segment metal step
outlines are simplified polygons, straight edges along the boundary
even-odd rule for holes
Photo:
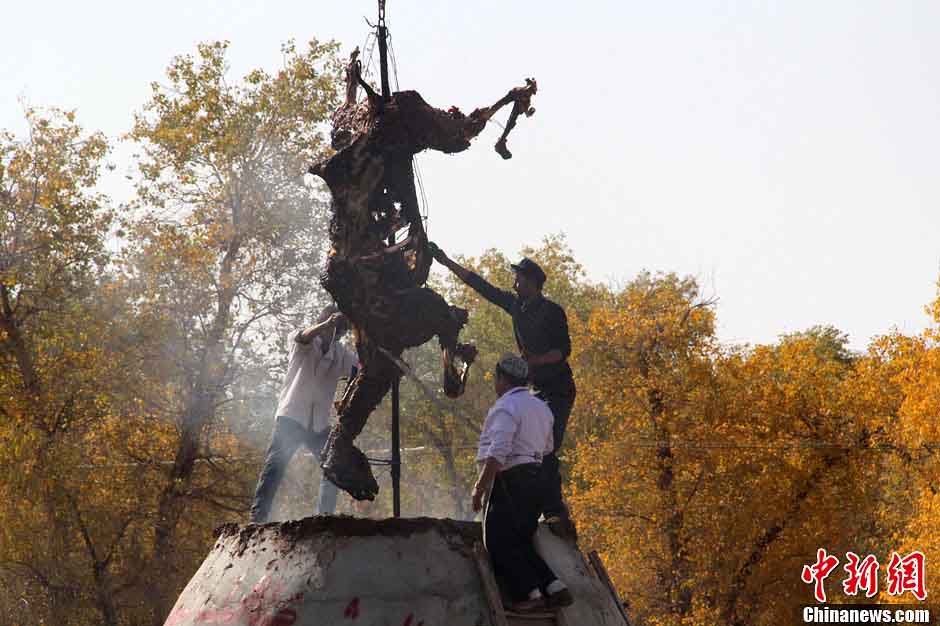
[[[505,614],[508,626],[561,626],[557,620],[557,613],[543,613],[519,614],[507,611]]]

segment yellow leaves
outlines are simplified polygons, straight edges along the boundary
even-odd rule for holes
[[[238,517],[201,498],[219,491],[229,512],[242,506],[255,472],[255,454],[236,433],[260,409],[226,378],[251,368],[269,328],[252,328],[235,352],[231,329],[268,310],[288,316],[309,307],[322,210],[297,175],[296,164],[313,160],[323,146],[319,127],[335,98],[332,46],[290,50],[276,79],[264,72],[253,73],[247,85],[225,82],[225,43],[201,45],[195,56],[175,58],[168,71],[170,89],[154,82],[152,98],[136,118],[130,137],[139,142],[139,198],[119,223],[126,254],[117,259],[106,244],[115,216],[94,189],[108,146],[102,135],[83,132],[73,112],[28,110],[30,136],[21,140],[0,131],[0,180],[9,200],[0,216],[0,250],[6,260],[0,285],[15,314],[4,313],[2,339],[7,349],[0,357],[0,465],[0,561],[22,560],[71,596],[62,609],[77,623],[98,623],[86,598],[109,596],[113,590],[95,588],[95,579],[132,583],[122,591],[122,622],[150,622],[147,592],[157,583],[172,586],[177,580],[154,580],[152,556],[157,505],[165,489],[176,489],[189,500],[174,542],[180,552],[165,564],[180,578],[187,577],[217,521]],[[199,455],[213,455],[212,464],[199,457],[193,474],[174,486],[170,481],[193,388],[212,390],[214,411],[237,419],[214,419],[195,441]],[[29,598],[37,622],[62,623],[42,616],[49,598],[38,592]],[[86,549],[85,536],[100,554],[114,556],[100,573]],[[227,406],[229,391],[240,400]]]
[[[572,324],[579,391],[574,423],[593,424],[592,436],[581,438],[575,452],[570,494],[586,543],[611,551],[613,578],[630,599],[634,617],[645,623],[719,623],[727,583],[750,557],[758,557],[747,578],[742,601],[758,603],[753,623],[780,623],[789,618],[775,608],[799,602],[806,594],[798,582],[777,583],[780,576],[798,570],[803,556],[824,545],[832,552],[848,548],[886,554],[902,540],[907,551],[937,544],[935,524],[938,503],[929,486],[940,473],[940,455],[925,446],[940,441],[940,352],[929,330],[921,337],[887,336],[875,339],[865,355],[848,353],[843,334],[827,326],[783,337],[778,344],[752,347],[719,347],[710,333],[714,320],[710,309],[692,307],[695,291],[671,277],[642,276],[615,295],[615,304],[595,306],[586,319]],[[693,592],[692,607],[673,620],[675,592],[669,592],[670,581]],[[751,592],[775,580],[775,603],[767,604]],[[629,589],[646,588],[655,580],[652,595],[630,597]],[[695,563],[675,568],[684,553]],[[774,539],[765,546],[758,541],[767,535]]]
[[[940,340],[940,279],[937,283],[937,298],[925,307],[926,311],[932,318],[936,326],[935,328],[929,330],[926,335],[935,341]]]

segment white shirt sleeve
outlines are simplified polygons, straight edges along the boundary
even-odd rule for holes
[[[479,452],[480,459],[493,458],[501,465],[505,464],[511,452],[514,438],[518,429],[518,421],[507,409],[500,407],[488,416],[487,423],[485,429],[489,437],[489,445]]]
[[[309,346],[298,341],[297,340],[302,330],[296,330],[289,333],[287,338],[288,358],[289,363],[293,363],[298,356],[305,353]]]
[[[316,337],[310,341],[305,343],[300,340],[300,336],[306,328],[302,328],[289,332],[288,338],[289,350],[299,349],[300,350],[306,350],[313,346],[317,339]]]

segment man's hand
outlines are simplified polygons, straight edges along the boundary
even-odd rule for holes
[[[437,244],[433,242],[428,242],[428,250],[433,259],[439,263],[444,264],[449,260],[446,254]]]
[[[433,242],[427,244],[429,252],[433,259],[453,272],[462,280],[466,282],[470,276],[471,272],[454,261],[449,258],[444,251]]]
[[[534,354],[530,352],[523,350],[522,357],[527,363],[531,367],[539,366],[546,364],[546,360],[547,354]]]
[[[484,462],[472,491],[473,507],[474,512],[481,511],[483,504],[483,497],[487,490],[493,486],[496,475],[500,471],[501,465],[495,458],[487,457]]]
[[[524,350],[522,352],[522,358],[526,360],[529,366],[537,366],[553,364],[563,361],[564,357],[560,350],[554,349],[546,353],[537,355],[528,352]]]
[[[482,502],[485,491],[478,481],[474,486],[472,493],[472,510],[475,512],[479,512],[482,508]]]
[[[335,329],[343,329],[347,323],[347,318],[340,312],[335,312],[331,316],[321,323],[315,324],[304,329],[301,333],[297,335],[297,341],[304,344],[309,344],[316,336],[320,336],[325,341],[328,334],[334,332]],[[324,353],[328,348],[328,344],[324,344]]]

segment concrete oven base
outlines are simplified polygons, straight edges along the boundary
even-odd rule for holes
[[[474,557],[474,544],[482,540],[479,523],[427,518],[375,520],[345,517],[313,517],[289,522],[245,526],[227,525],[218,529],[218,541],[175,605],[164,626],[353,626],[490,626],[494,619]],[[543,526],[536,536],[537,547],[550,566],[572,591],[576,603],[563,611],[558,623],[605,626],[625,624],[613,596],[575,545],[560,540]]]

